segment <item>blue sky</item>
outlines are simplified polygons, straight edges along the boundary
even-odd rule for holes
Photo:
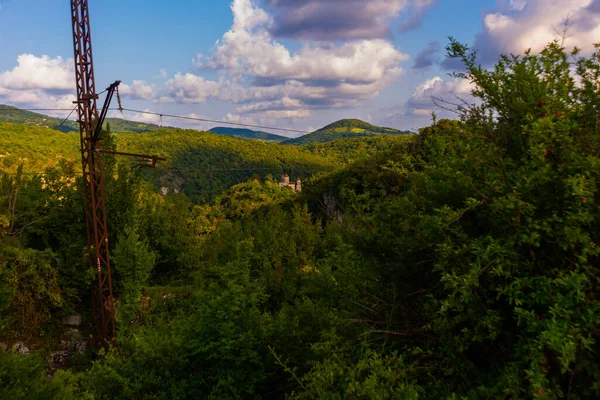
[[[137,109],[307,130],[315,129],[341,118],[360,118],[376,124],[412,130],[428,124],[430,112],[436,109],[431,100],[432,96],[452,99],[456,96],[469,97],[470,83],[451,79],[443,63],[444,48],[449,35],[482,50],[483,63],[489,63],[501,52],[520,52],[531,46],[536,51],[556,36],[555,29],[568,14],[573,19],[571,42],[589,51],[594,38],[600,38],[600,0],[215,0],[211,1],[109,0],[90,0],[97,87],[103,88],[116,79],[122,80],[124,106]],[[0,102],[25,107],[69,106],[74,92],[72,72],[72,46],[69,2],[65,0],[0,0]],[[187,123],[186,127],[205,129],[215,124]],[[154,122],[153,117],[129,114],[128,118]],[[164,124],[177,125],[181,122],[164,120]]]

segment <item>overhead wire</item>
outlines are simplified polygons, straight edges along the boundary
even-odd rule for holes
[[[64,124],[69,118],[77,108],[77,107],[78,106],[74,107],[66,118],[61,122],[60,126],[63,126]]]
[[[189,120],[204,122],[209,122],[227,125],[241,126],[281,131],[300,133],[305,133],[303,134],[311,133],[306,131],[297,129],[284,128],[280,128],[269,126],[251,124],[231,122],[222,121],[209,119],[205,118],[193,117],[160,113],[150,111],[146,111],[124,108],[122,110],[126,111],[150,115],[153,115],[161,117],[166,117],[178,119]]]
[[[160,118],[165,117],[184,120],[189,120],[203,122],[209,122],[222,125],[227,125],[254,128],[265,129],[277,131],[297,133],[307,134],[311,132],[298,129],[284,128],[237,122],[232,122],[216,120],[205,118],[194,117],[179,115],[160,113],[149,111],[130,109],[119,106],[118,108],[112,108],[109,110],[122,112],[125,111],[142,114],[158,116]],[[73,110],[66,108],[0,108],[0,112],[34,111],[69,111],[73,112]]]

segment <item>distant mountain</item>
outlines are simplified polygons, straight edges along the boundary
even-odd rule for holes
[[[79,132],[79,126],[75,121],[69,120],[64,121],[64,118],[57,118],[33,112],[22,110],[12,106],[4,105],[0,105],[0,122],[5,122],[52,129],[58,131],[65,132]],[[116,118],[106,118],[105,125],[110,123],[111,131],[116,133],[123,132],[140,133],[154,131],[160,129],[159,125],[142,123]],[[67,116],[68,112],[65,112],[65,117]]]
[[[256,131],[248,129],[235,128],[221,127],[214,127],[208,131],[216,134],[225,135],[238,138],[243,138],[264,140],[281,142],[290,139],[287,137],[281,136],[261,131]]]
[[[299,145],[322,142],[327,142],[339,139],[348,138],[352,138],[383,135],[397,135],[412,134],[408,131],[403,131],[391,128],[375,126],[366,122],[356,119],[345,119],[333,123],[312,133],[297,138],[284,141],[282,144]]]

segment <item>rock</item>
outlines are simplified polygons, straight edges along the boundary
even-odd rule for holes
[[[83,354],[86,352],[87,348],[87,343],[84,341],[71,341],[73,342],[69,342],[68,349],[71,354],[71,355],[76,354]]]
[[[61,351],[53,352],[50,358],[49,365],[54,368],[57,368],[65,365],[66,360],[69,356],[69,352],[65,350]]]
[[[63,325],[76,326],[80,326],[82,322],[82,320],[81,316],[77,315],[72,315],[74,316],[67,317],[62,319],[62,323]]]
[[[15,351],[20,353],[23,355],[27,355],[30,353],[30,349],[22,342],[16,342],[13,348]]]
[[[81,340],[82,338],[82,336],[78,329],[74,328],[72,328],[65,334],[72,340]]]

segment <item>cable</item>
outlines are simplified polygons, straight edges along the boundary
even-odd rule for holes
[[[69,118],[77,108],[77,107],[78,106],[74,107],[67,117],[61,122],[60,126],[64,126],[63,125]]]
[[[28,109],[14,108],[0,108],[0,111],[68,111],[72,110],[68,108],[32,108]]]
[[[312,132],[287,128],[279,128],[267,126],[222,121],[202,118],[165,114],[148,111],[137,110],[125,108],[111,108],[110,111],[126,111],[158,116],[168,117],[178,119],[191,120],[203,122],[209,122],[224,125],[228,125],[266,129],[280,131],[299,133],[307,134]],[[72,109],[55,108],[57,109],[38,109],[34,108],[28,109],[14,108],[0,108],[0,112],[5,111],[69,111]]]
[[[145,111],[123,108],[124,111],[134,112],[162,117],[167,117],[179,119],[191,120],[205,122],[210,122],[219,124],[239,126],[258,128],[290,132],[301,133],[307,134],[311,132],[301,130],[285,128],[279,128],[267,126],[249,124],[230,122],[193,117],[174,115],[153,112],[149,111]],[[113,110],[119,110],[117,109],[110,109]]]

